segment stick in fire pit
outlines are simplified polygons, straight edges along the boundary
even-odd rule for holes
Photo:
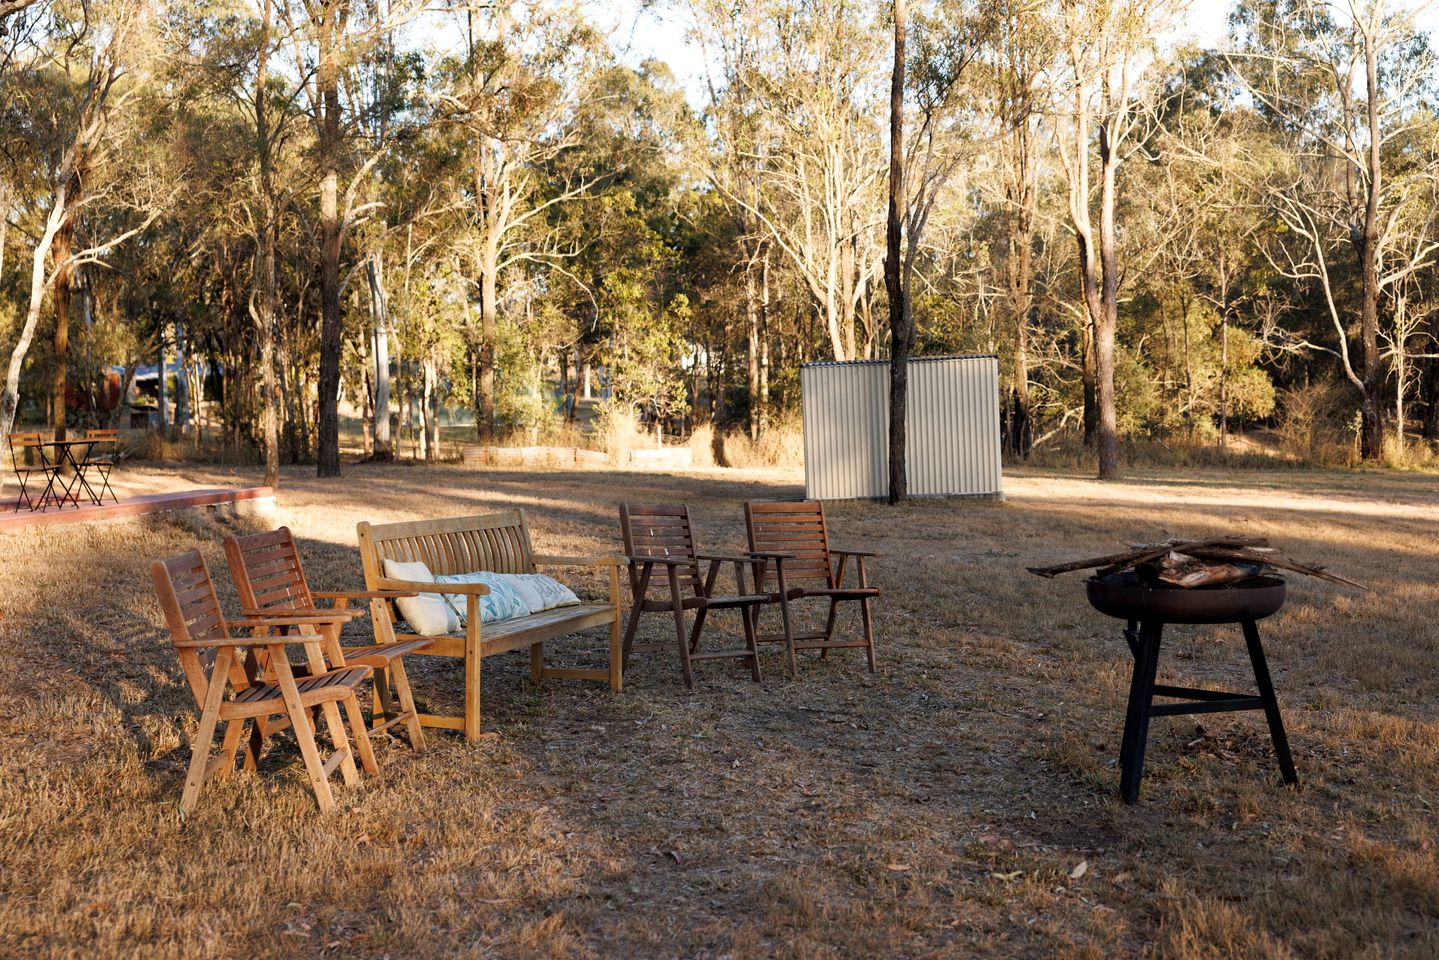
[[[1267,540],[1262,538],[1226,537],[1202,540],[1171,539],[1161,543],[1137,545],[1123,553],[1068,562],[1046,567],[1028,567],[1029,572],[1047,578],[1074,571],[1093,569],[1100,578],[1132,570],[1142,583],[1187,589],[1204,586],[1216,586],[1241,582],[1263,574],[1268,569],[1291,571],[1332,583],[1366,589],[1365,585],[1328,572],[1321,566],[1303,564],[1277,556]]]

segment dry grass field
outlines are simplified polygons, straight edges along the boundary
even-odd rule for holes
[[[1104,484],[1049,472],[1011,475],[1006,502],[841,503],[830,510],[835,543],[878,549],[880,672],[869,676],[857,651],[805,663],[793,682],[772,652],[759,685],[735,661],[699,664],[699,690],[685,692],[674,656],[637,655],[619,695],[598,684],[530,683],[523,652],[486,663],[485,725],[500,736],[477,747],[438,732],[423,756],[394,741],[378,746],[385,777],[359,790],[336,789],[343,813],[319,816],[293,751],[273,748],[259,774],[210,785],[189,823],[176,815],[194,710],[149,587],[147,563],[201,542],[231,605],[215,519],[150,519],[0,535],[0,955],[31,957],[928,957],[1431,958],[1439,954],[1439,503],[1433,477],[1379,473],[1212,473]],[[1368,595],[1295,578],[1286,610],[1262,627],[1303,784],[1281,787],[1260,714],[1156,719],[1140,805],[1118,803],[1116,760],[1129,663],[1117,626],[1086,607],[1080,576],[1044,582],[1023,567],[1101,552],[1125,542],[1231,531],[1272,537],[1297,559],[1319,561],[1375,587]],[[700,472],[684,476],[352,466],[341,483],[287,474],[276,519],[297,531],[317,589],[358,586],[353,524],[523,506],[546,552],[618,551],[616,501],[687,500],[708,547],[740,546],[742,499],[797,494],[795,474]],[[1173,683],[1241,687],[1249,669],[1237,630],[1174,627],[1160,670]],[[130,490],[256,482],[253,473],[194,467],[131,468]],[[436,660],[411,671],[421,699],[455,702],[459,665]],[[602,636],[563,648],[574,663],[599,663]]]

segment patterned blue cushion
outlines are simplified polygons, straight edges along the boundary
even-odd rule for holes
[[[490,594],[478,598],[482,624],[526,616],[531,612],[522,595],[499,574],[486,571],[478,571],[462,574],[434,576],[435,583],[482,583],[490,588]],[[443,594],[446,600],[459,616],[461,625],[465,625],[467,614],[466,596],[460,594]]]

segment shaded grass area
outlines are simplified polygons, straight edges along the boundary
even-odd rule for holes
[[[793,682],[775,651],[758,686],[736,662],[699,664],[700,690],[685,692],[672,655],[638,655],[618,696],[599,684],[530,683],[523,652],[485,662],[484,725],[500,737],[475,747],[439,732],[422,756],[395,742],[379,746],[384,781],[337,793],[344,813],[319,816],[292,751],[272,747],[261,773],[210,785],[188,824],[175,813],[195,714],[148,585],[147,562],[201,542],[233,609],[216,520],[180,517],[91,525],[0,537],[0,694],[9,708],[1,719],[0,954],[29,956],[990,957],[1431,957],[1439,953],[1439,630],[1439,563],[1432,543],[1439,507],[1430,479],[1389,474],[1211,473],[1104,484],[1051,472],[1019,471],[1004,503],[921,501],[896,509],[858,502],[830,506],[834,542],[878,549],[880,673],[865,673],[861,651],[807,659]],[[1080,579],[1041,581],[1022,569],[1141,540],[1232,531],[1271,537],[1299,560],[1320,560],[1376,588],[1368,595],[1295,580],[1286,610],[1262,627],[1303,784],[1282,788],[1258,714],[1156,720],[1141,804],[1132,810],[1117,802],[1117,753],[1129,663],[1116,626],[1085,606]],[[317,590],[359,584],[353,524],[524,506],[542,552],[617,551],[616,501],[688,501],[707,548],[740,546],[742,499],[800,492],[792,472],[700,472],[680,477],[391,466],[349,468],[342,483],[286,476],[277,519],[296,530]],[[1171,683],[1244,688],[1247,664],[1238,631],[1200,627],[1172,629],[1161,671]],[[420,699],[451,707],[460,695],[458,663],[430,660],[411,670]],[[253,475],[192,467],[134,473],[157,486],[254,482]],[[606,641],[599,633],[554,649],[563,661],[599,665]],[[655,618],[642,639],[672,636]]]

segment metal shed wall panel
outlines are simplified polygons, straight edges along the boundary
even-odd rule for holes
[[[991,356],[916,359],[910,362],[907,416],[907,471],[911,494],[918,496],[998,496],[1002,494],[997,359]],[[802,408],[807,496],[819,499],[881,498],[888,494],[888,360],[809,364],[801,370]]]

